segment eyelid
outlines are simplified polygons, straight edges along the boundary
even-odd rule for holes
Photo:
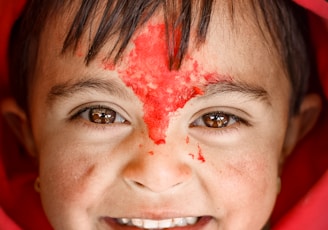
[[[248,125],[252,125],[252,118],[250,114],[240,109],[232,107],[222,106],[213,106],[201,110],[194,114],[191,118],[191,123],[202,116],[203,116],[210,113],[220,113],[235,117],[239,119],[243,122],[247,123]]]
[[[197,113],[198,117],[191,122],[189,126],[190,130],[190,134],[200,141],[215,144],[228,142],[239,136],[244,129],[248,127],[252,127],[252,123],[248,120],[238,114],[238,116],[231,112],[226,112],[227,110],[220,108],[205,109],[201,112]],[[225,127],[217,128],[213,128],[205,126],[207,125],[201,126],[192,126],[192,123],[197,119],[202,119],[202,116],[212,112],[214,113],[219,112],[235,117],[239,120],[234,123]]]
[[[242,130],[243,127],[249,127],[253,126],[253,123],[247,113],[246,113],[241,110],[235,108],[223,107],[211,107],[202,110],[198,112],[192,117],[192,121],[189,125],[189,127],[192,131],[193,135],[198,137],[202,139],[207,136],[210,140],[212,135],[213,139],[215,142],[217,141],[215,137],[224,135],[228,134],[232,134],[239,130]],[[225,127],[217,128],[213,128],[205,126],[207,125],[201,126],[193,126],[193,123],[198,119],[202,119],[202,115],[203,116],[210,113],[217,113],[220,112],[227,115],[235,117],[237,120],[236,122],[232,124]]]
[[[114,110],[109,108],[105,108],[100,106],[101,107],[95,107],[87,108],[79,114],[81,118],[82,118],[93,123],[101,125],[111,125],[115,123],[126,123],[127,120],[124,117]],[[114,117],[113,118],[110,114],[110,117],[104,119],[110,120],[112,117],[113,119],[113,121],[108,121],[108,123],[100,123],[91,120],[91,112],[98,113],[92,110],[101,110],[100,113],[111,112],[109,113],[114,113]],[[98,117],[97,120],[102,120],[105,118],[103,117]],[[106,111],[103,111],[104,110]]]
[[[94,123],[86,118],[81,117],[81,115],[89,110],[94,109],[106,109],[114,111],[117,114],[124,119],[128,123],[130,123],[130,121],[129,117],[125,111],[116,105],[110,104],[112,105],[108,105],[108,103],[102,103],[96,102],[98,103],[89,103],[83,104],[74,109],[70,112],[69,120],[71,121],[76,120],[80,118],[85,120],[86,122],[93,123],[93,125],[97,125],[98,126],[102,124],[100,124]],[[115,122],[111,124],[113,125],[116,124],[120,124],[119,122]],[[120,123],[123,124],[127,124],[125,123]]]
[[[206,113],[199,117],[190,124],[190,127],[202,127],[212,129],[225,129],[230,127],[236,123],[240,123],[247,124],[247,121],[233,114],[226,113],[221,111],[216,111],[212,112]],[[221,114],[229,117],[229,119],[228,124],[223,126],[224,127],[210,127],[205,124],[204,117],[205,116],[212,113],[215,114]],[[230,123],[233,122],[232,124]]]

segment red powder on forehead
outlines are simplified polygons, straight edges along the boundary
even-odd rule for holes
[[[169,116],[183,106],[192,98],[203,93],[202,87],[211,82],[217,82],[219,77],[216,73],[207,73],[199,69],[198,63],[190,58],[187,60],[192,62],[188,70],[170,71],[168,65],[168,51],[165,36],[165,24],[158,24],[156,25],[148,25],[147,30],[136,37],[133,41],[134,47],[128,56],[127,65],[127,69],[122,70],[118,70],[119,75],[127,86],[132,88],[134,92],[143,103],[144,115],[144,121],[148,127],[149,137],[157,144],[161,144],[165,143],[166,133],[169,123]],[[105,63],[105,68],[111,69],[112,65],[109,63]]]

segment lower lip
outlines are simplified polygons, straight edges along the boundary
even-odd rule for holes
[[[213,221],[213,218],[209,216],[204,216],[199,219],[197,223],[193,225],[189,225],[182,227],[165,228],[165,229],[170,230],[199,230],[205,228],[206,224],[207,226],[212,219]],[[106,217],[102,217],[101,220],[105,222],[110,228],[110,229],[121,230],[138,230],[143,229],[134,226],[122,225],[118,223],[117,222],[114,218]]]

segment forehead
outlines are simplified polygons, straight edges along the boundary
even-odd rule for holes
[[[284,90],[282,87],[276,87],[282,83],[290,84],[286,80],[285,72],[280,62],[280,58],[270,40],[267,36],[267,31],[260,28],[262,19],[256,16],[254,10],[249,2],[234,4],[234,8],[233,12],[231,11],[232,3],[226,2],[217,2],[215,3],[205,43],[200,45],[195,41],[196,33],[195,28],[196,22],[192,22],[191,33],[191,37],[186,57],[183,62],[188,64],[191,60],[199,65],[208,72],[217,72],[223,75],[233,76],[236,80],[247,78],[247,81],[256,83],[261,78],[261,84],[264,88],[269,87]],[[88,25],[86,30],[80,42],[78,43],[74,52],[61,53],[64,41],[76,11],[76,6],[72,5],[72,10],[66,10],[49,21],[42,34],[37,66],[37,71],[42,72],[41,76],[45,76],[44,72],[55,75],[61,68],[48,68],[49,63],[53,66],[54,60],[61,62],[67,63],[67,59],[79,59],[80,64],[83,63],[83,57],[87,54],[90,47],[90,42],[93,38],[98,28],[100,16],[95,16]],[[143,41],[153,47],[159,43],[155,39],[164,39],[165,33],[152,30],[150,26],[159,25],[163,25],[164,21],[163,9],[159,8],[146,24],[136,30],[123,56],[127,56],[135,46],[133,40],[141,34],[149,33],[149,41]],[[108,57],[108,54],[115,44],[114,40],[108,40],[97,57],[97,59],[102,61]],[[124,57],[118,65],[124,65]],[[155,49],[153,53],[149,52],[149,55],[157,54]],[[184,65],[180,66],[183,70]]]

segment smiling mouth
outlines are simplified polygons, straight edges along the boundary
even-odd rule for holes
[[[132,228],[135,229],[135,228],[153,230],[170,229],[174,228],[175,229],[195,229],[196,225],[197,227],[203,226],[210,221],[211,217],[207,217],[203,216],[205,217],[186,217],[172,218],[157,220],[152,219],[130,218],[106,218],[106,222],[113,227],[113,224],[121,226],[120,227],[120,229],[124,229],[125,226],[128,229]]]
[[[116,219],[118,223],[124,225],[133,226],[145,229],[160,229],[167,228],[180,227],[184,227],[189,225],[193,225],[200,219],[197,217],[183,217],[181,218],[176,218],[159,220],[143,219],[136,219],[120,218]]]

